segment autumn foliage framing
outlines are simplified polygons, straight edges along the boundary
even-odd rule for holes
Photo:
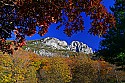
[[[101,1],[103,0],[1,0],[0,3],[0,50],[5,51],[3,52],[8,52],[8,48],[9,50],[11,48],[10,44],[8,44],[6,43],[6,39],[14,37],[12,35],[14,32],[16,39],[15,37],[14,45],[16,45],[16,47],[20,47],[24,45],[25,45],[25,36],[31,36],[36,33],[40,34],[42,36],[48,32],[49,25],[50,25],[53,23],[59,23],[59,26],[57,26],[57,29],[64,25],[65,27],[63,32],[69,36],[70,36],[73,34],[84,30],[84,20],[80,13],[83,12],[88,16],[89,16],[92,21],[91,22],[91,26],[89,32],[92,34],[97,35],[101,35],[105,33],[107,29],[112,27],[115,26],[115,19],[113,15],[107,12],[106,8],[101,4]],[[35,29],[38,28],[38,30]]]

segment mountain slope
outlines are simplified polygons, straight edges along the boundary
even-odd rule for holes
[[[83,42],[76,41],[72,41],[72,42],[69,46],[66,41],[62,41],[56,38],[48,37],[46,38],[44,38],[39,40],[35,40],[27,41],[27,46],[24,47],[24,49],[28,51],[29,50],[33,51],[35,53],[42,56],[52,56],[56,54],[66,55],[71,52],[81,52],[87,54],[91,54],[89,53],[93,54],[92,48],[88,47],[87,45],[82,43]]]

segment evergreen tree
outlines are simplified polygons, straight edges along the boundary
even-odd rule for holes
[[[101,55],[105,60],[110,62],[114,64],[116,64],[123,67],[125,63],[125,53],[124,55],[125,51],[125,4],[124,0],[115,0],[115,3],[113,7],[110,7],[110,9],[114,14],[116,21],[116,28],[112,28],[107,31],[108,32],[101,37],[105,38],[100,42],[100,50],[98,50],[97,55]]]

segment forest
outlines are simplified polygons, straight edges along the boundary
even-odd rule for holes
[[[101,2],[104,0],[1,0],[0,3],[0,83],[124,83],[125,81],[125,42],[124,44],[125,38],[125,0],[114,0],[114,5],[110,9],[113,13],[108,12],[104,5]],[[70,37],[74,34],[84,31],[85,27],[84,26],[84,18],[80,15],[83,11],[86,15],[86,16],[90,17],[91,23],[90,21],[91,26],[89,29],[88,33],[92,35],[100,37],[104,39],[100,42],[100,48],[93,54],[75,53],[71,53],[69,57],[65,57],[60,55],[56,55],[52,57],[40,56],[30,51],[26,51],[21,48],[26,45],[26,36],[32,36],[36,33],[40,35],[40,36],[44,36],[48,31],[50,25],[54,23],[59,24],[56,28],[58,30],[64,26],[63,31],[66,35]],[[92,54],[96,59],[91,58]],[[10,38],[14,38],[14,40],[9,40]]]
[[[14,52],[14,54],[10,56],[11,55],[5,54],[3,55],[1,52],[0,57],[0,83],[121,83],[125,78],[125,72],[121,70],[116,70],[117,67],[114,65],[110,64],[107,62],[103,60],[94,60],[90,59],[90,55],[79,53],[81,54],[73,53],[72,53],[70,57],[64,57],[57,55],[53,57],[51,57],[39,56],[32,52],[27,52],[22,49],[17,50],[19,51]],[[75,57],[73,56],[76,55]]]

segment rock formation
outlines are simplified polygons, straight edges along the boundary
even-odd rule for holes
[[[40,40],[28,41],[27,43],[27,47],[26,45],[25,50],[32,50],[33,52],[42,56],[44,55],[47,56],[52,56],[58,52],[63,52],[61,51],[65,52],[64,51],[66,52],[68,51],[75,52],[81,52],[87,54],[91,54],[89,53],[93,54],[93,52],[92,48],[89,47],[85,44],[81,42],[77,41],[72,41],[70,45],[68,45],[66,41],[62,41],[56,38],[48,37]]]

